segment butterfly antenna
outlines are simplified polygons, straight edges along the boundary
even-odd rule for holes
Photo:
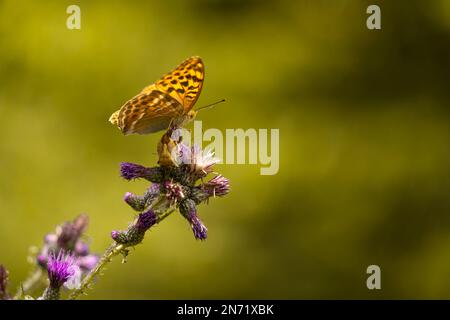
[[[208,108],[213,107],[213,106],[226,101],[224,100],[226,99],[222,99],[222,100],[216,102],[205,106],[201,107],[195,110],[197,111]]]

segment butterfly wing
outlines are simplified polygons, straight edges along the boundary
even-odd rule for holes
[[[143,89],[142,93],[158,90],[162,92],[166,92],[180,103],[184,109],[184,113],[186,113],[192,109],[200,94],[203,85],[204,73],[204,65],[200,57],[194,56],[182,62],[179,66],[169,73],[165,75],[155,83]]]
[[[113,113],[110,119],[111,122],[116,121],[119,128],[125,135],[135,133],[140,134],[144,134],[156,132],[160,130],[166,129],[169,125],[172,119],[182,115],[183,113],[183,107],[178,101],[168,94],[154,89],[153,91],[141,93],[128,101],[118,112]]]
[[[118,110],[112,114],[109,119],[109,123],[110,122],[115,125],[118,125],[118,119],[120,111],[121,110]]]
[[[192,108],[198,98],[202,88],[204,76],[204,65],[200,57],[191,57],[183,62],[171,72],[167,74],[155,83],[146,87],[138,95],[131,99],[119,110],[112,114],[109,121],[118,126],[121,131],[125,134],[133,134],[131,133],[145,134],[159,131],[167,128],[173,119],[186,115]]]

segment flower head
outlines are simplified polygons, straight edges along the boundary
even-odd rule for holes
[[[127,238],[126,232],[121,231],[117,230],[112,230],[110,236],[111,234],[111,238],[118,243],[126,243],[128,239]]]
[[[60,251],[58,255],[50,254],[47,265],[48,277],[50,281],[50,286],[53,288],[60,288],[70,277],[74,275],[75,272],[73,268],[76,262],[74,256],[70,254],[66,254],[64,251]]]
[[[130,192],[127,192],[124,196],[124,201],[131,207],[135,210],[138,211],[142,211],[145,207],[145,200],[143,196],[138,196]]]
[[[193,231],[194,235],[195,238],[201,240],[206,240],[207,236],[207,229],[206,227],[198,217],[196,215],[191,218],[191,227]]]
[[[147,230],[156,223],[157,219],[157,218],[153,210],[149,210],[140,214],[139,213],[138,219],[135,225],[136,229],[141,232],[145,232]]]
[[[194,201],[190,199],[187,199],[181,203],[179,209],[180,207],[180,212],[186,219],[190,224],[194,234],[194,238],[201,240],[206,240],[207,236],[207,228],[200,219],[197,214],[196,205]]]
[[[113,230],[111,234],[112,239],[118,243],[122,244],[126,244],[128,246],[133,246],[139,244],[143,239],[146,231],[152,226],[157,223],[157,216],[153,210],[150,209],[140,214],[133,224],[125,231],[121,231]]]
[[[120,168],[121,176],[127,180],[132,180],[140,178],[146,179],[152,182],[159,182],[161,178],[161,172],[159,167],[148,168],[141,165],[136,164],[127,162],[122,162]]]
[[[191,147],[189,147],[182,143],[180,143],[175,150],[175,154],[173,157],[177,165],[182,167],[186,169],[186,171],[193,175],[194,180],[204,177],[209,174],[212,170],[214,165],[220,161],[214,157],[214,153],[210,150],[203,150],[199,147],[195,145]]]
[[[95,265],[94,261],[98,262],[100,256],[89,253],[89,245],[82,238],[83,234],[87,227],[88,223],[88,217],[85,215],[80,215],[72,221],[69,221],[56,228],[56,232],[47,234],[44,238],[44,245],[37,256],[36,260],[38,265],[45,269],[48,269],[48,263],[51,255],[58,255],[62,252],[71,252],[76,264],[84,260],[88,260],[92,263],[78,265],[82,271],[90,271]],[[86,259],[80,260],[81,256]]]
[[[200,177],[204,177],[213,171],[213,166],[219,162],[219,159],[215,158],[214,153],[210,149],[206,150],[202,150],[196,146],[192,147],[191,161],[192,161],[191,165],[191,169]]]
[[[202,185],[203,189],[211,196],[215,197],[216,196],[220,196],[218,197],[224,196],[229,193],[230,189],[230,187],[229,180],[221,175],[217,175],[212,179]]]
[[[68,250],[73,250],[78,240],[82,234],[86,230],[89,220],[87,215],[82,214],[75,218],[75,220],[71,222],[65,222],[62,226],[58,228],[57,235],[57,243],[59,247]],[[54,237],[47,235],[48,241],[51,242]]]

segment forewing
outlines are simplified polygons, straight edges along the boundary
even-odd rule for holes
[[[200,94],[202,88],[204,76],[204,65],[200,57],[194,56],[182,62],[179,66],[169,73],[165,75],[155,83],[145,88],[141,93],[150,92],[156,89],[162,92],[166,92],[180,103],[183,107],[185,113],[192,109]]]
[[[128,101],[119,111],[118,118],[118,126],[124,134],[131,134],[135,133],[140,134],[145,134],[159,131],[168,127],[172,119],[183,114],[183,106],[176,100],[168,94],[154,89],[153,91],[141,93]]]

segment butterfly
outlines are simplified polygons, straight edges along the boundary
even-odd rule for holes
[[[201,58],[197,56],[193,56],[184,61],[172,71],[161,78],[154,83],[144,88],[141,92],[131,99],[126,102],[121,108],[112,114],[108,121],[117,126],[125,135],[132,134],[146,134],[155,132],[172,127],[180,127],[191,121],[195,118],[197,111],[192,109],[200,94],[203,85],[204,73],[204,65]]]

